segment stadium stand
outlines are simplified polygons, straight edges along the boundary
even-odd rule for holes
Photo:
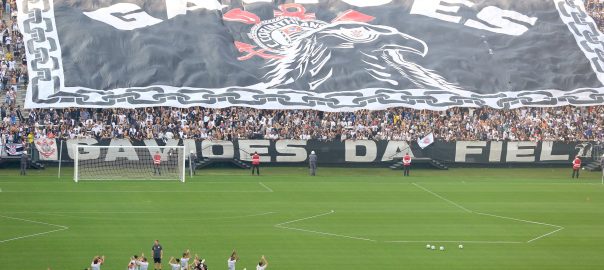
[[[415,140],[433,131],[437,140],[453,141],[462,140],[478,140],[541,141],[545,140],[568,141],[602,140],[604,136],[602,128],[604,117],[604,106],[587,107],[527,108],[508,110],[456,108],[441,112],[396,108],[383,111],[360,111],[353,113],[330,113],[306,110],[262,110],[245,108],[211,109],[197,107],[186,109],[169,108],[165,107],[138,109],[39,109],[27,111],[20,110],[28,78],[23,43],[16,25],[16,17],[11,14],[16,8],[14,1],[9,1],[8,7],[3,10],[3,21],[0,27],[2,38],[0,77],[2,93],[0,111],[0,133],[1,143],[19,142],[25,140],[30,133],[35,138],[47,137],[68,138],[88,137],[105,138],[157,139],[184,138],[225,140],[250,139],[313,139],[325,141],[352,139],[393,140]],[[600,0],[587,0],[586,7],[602,28],[604,22],[604,6]]]

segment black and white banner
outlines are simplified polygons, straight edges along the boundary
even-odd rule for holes
[[[6,156],[19,156],[23,154],[24,148],[23,144],[9,143],[8,143],[3,146],[3,155]]]
[[[251,154],[257,152],[261,157],[261,162],[277,164],[306,163],[309,154],[313,151],[318,155],[319,165],[349,166],[357,164],[376,165],[389,164],[396,160],[400,160],[406,152],[417,158],[428,158],[444,161],[448,163],[469,164],[507,164],[522,163],[526,164],[535,163],[570,164],[577,154],[584,160],[591,160],[594,155],[601,152],[600,145],[591,142],[575,143],[553,142],[487,142],[481,141],[435,142],[423,150],[417,142],[356,140],[327,142],[300,140],[254,140],[224,141],[206,140],[202,141],[188,140],[170,140],[166,142],[159,140],[132,141],[121,139],[105,140],[99,141],[91,137],[90,139],[67,140],[64,145],[62,158],[72,161],[75,156],[75,145],[89,145],[112,146],[108,151],[101,151],[97,148],[83,148],[78,157],[83,160],[92,159],[104,159],[108,160],[127,159],[139,159],[130,152],[118,146],[147,146],[151,147],[185,145],[186,153],[195,152],[197,157],[218,160],[238,159],[251,162]]]
[[[587,14],[582,0],[495,0],[489,1],[467,0],[132,0],[19,0],[19,27],[24,32],[31,78],[25,107],[124,107],[171,106],[184,107],[198,105],[209,107],[247,106],[256,108],[289,109],[298,108],[331,111],[348,111],[362,109],[382,109],[396,106],[441,110],[454,106],[508,108],[528,106],[593,105],[604,103],[604,37]]]

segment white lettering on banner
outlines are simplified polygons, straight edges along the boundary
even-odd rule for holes
[[[160,152],[161,158],[161,160],[168,160],[168,153],[170,149],[169,146],[178,146],[179,144],[179,140],[174,139],[170,139],[166,141],[165,147],[159,148],[156,140],[144,140],[144,144],[149,147],[147,149],[151,157],[152,156],[157,152]]]
[[[515,21],[522,22],[534,26],[539,18],[533,17],[529,17],[514,11],[504,10],[493,6],[486,7],[477,14],[478,19],[482,20],[495,27],[489,26],[481,22],[473,20],[469,20],[464,24],[467,26],[492,32],[514,36],[520,36],[530,29],[526,26],[515,22]]]
[[[381,161],[390,161],[394,159],[395,157],[399,157],[401,158],[406,154],[404,153],[409,153],[411,157],[415,157],[408,144],[406,141],[389,141],[388,143]]]
[[[243,3],[246,4],[263,3],[272,3],[273,0],[243,0]]]
[[[341,0],[346,3],[354,6],[361,7],[379,6],[391,3],[393,1],[391,0]],[[244,5],[245,4],[260,3],[271,3],[274,1],[272,0],[243,0]],[[318,4],[320,0],[295,0],[294,3],[301,4]]]
[[[492,141],[490,143],[489,162],[493,163],[494,162],[501,162],[502,151],[503,147],[503,142]]]
[[[205,140],[201,142],[201,148],[202,156],[206,158],[221,159],[234,159],[234,147],[232,142],[228,141],[221,141]],[[218,154],[214,153],[214,146],[220,146],[222,149],[222,153]]]
[[[197,150],[196,143],[194,139],[186,139],[182,141],[185,148],[186,153],[185,154],[186,159],[188,160],[190,156],[191,153],[195,153],[193,154],[197,155]]]
[[[139,158],[134,148],[121,148],[115,146],[132,146],[131,141],[124,139],[113,139],[110,143],[111,148],[107,148],[107,153],[104,161],[114,161],[118,159],[126,159],[130,161],[138,161]]]
[[[287,155],[278,155],[276,158],[276,162],[302,162],[306,161],[307,157],[307,150],[306,152],[307,140],[280,140],[275,142],[275,149],[278,154],[289,154]]]
[[[260,156],[260,162],[271,162],[271,156],[267,154],[269,153],[268,148],[270,145],[270,141],[266,140],[239,140],[238,143],[239,146],[240,160],[251,161],[251,155],[257,152]]]
[[[91,138],[83,138],[81,139],[71,139],[66,141],[67,150],[69,158],[74,160],[76,156],[76,152],[75,145],[94,145],[98,143],[97,139]],[[100,149],[96,148],[86,148],[86,150],[79,153],[79,160],[87,160],[98,159],[100,155]]]
[[[546,142],[542,142],[540,161],[567,161],[569,160],[569,156],[568,154],[556,155],[552,155],[554,142],[550,141],[544,141]]]
[[[295,3],[300,4],[318,4],[319,2],[319,0],[296,0]],[[272,2],[272,0],[267,0],[270,2]]]
[[[351,5],[359,7],[368,7],[379,6],[391,3],[393,1],[391,0],[341,0],[344,2]],[[422,1],[424,0],[419,0]]]
[[[487,142],[483,141],[461,141],[456,143],[455,162],[464,163],[466,162],[467,155],[481,155],[483,152],[483,148],[485,148],[487,144]]]
[[[535,149],[538,143],[534,142],[507,142],[507,149],[506,162],[535,162]]]
[[[477,14],[477,18],[485,23],[470,19],[464,25],[470,27],[497,33],[515,36],[520,36],[530,29],[519,22],[534,26],[539,18],[524,15],[515,11],[504,10],[494,6],[489,6],[484,8]],[[414,1],[410,14],[422,15],[454,23],[460,23],[464,17],[453,15],[458,13],[462,6],[473,7],[474,3],[467,0],[423,0],[419,1]]]
[[[364,140],[360,140],[354,141],[350,140],[345,140],[345,162],[365,163],[369,163],[375,161],[377,154],[377,149],[375,141]],[[357,149],[360,147],[365,148],[365,155],[361,156],[357,156]]]
[[[449,22],[458,23],[462,20],[462,16],[457,16],[445,14],[444,12],[449,13],[457,13],[462,6],[454,6],[451,4],[459,4],[464,5],[468,7],[471,7],[475,4],[467,0],[422,0],[420,1],[414,1],[413,5],[411,9],[411,14],[415,14],[422,15],[438,19]]]
[[[496,33],[517,36],[521,35],[529,30],[528,26],[534,26],[539,18],[530,17],[515,11],[506,10],[493,6],[486,6],[475,15],[480,21],[469,19],[463,24],[466,26]],[[129,31],[158,24],[164,21],[149,14],[136,4],[130,3],[120,3],[107,7],[90,12],[83,13],[92,19],[106,23],[120,30]],[[468,0],[415,0],[411,8],[410,14],[421,15],[444,21],[460,24],[464,18],[458,13],[462,7],[474,7],[475,3]],[[191,11],[203,9],[210,10],[221,10],[229,6],[222,5],[218,0],[165,0],[166,6],[167,19],[171,19],[179,15],[184,15]],[[381,6],[391,3],[393,0],[340,0],[345,3],[358,7],[370,7]],[[243,0],[243,4],[264,3],[272,3],[274,0]],[[296,4],[318,4],[319,0],[295,0]]]
[[[166,3],[167,14],[168,20],[179,15],[185,15],[188,11],[192,11],[201,9],[214,10],[222,10],[222,5],[216,0],[167,0]]]
[[[141,9],[138,5],[129,3],[119,3],[114,5],[96,10],[92,12],[84,12],[84,14],[92,19],[106,23],[120,30],[133,30],[150,26],[163,22],[163,20],[153,17]],[[136,11],[139,12],[132,13]]]

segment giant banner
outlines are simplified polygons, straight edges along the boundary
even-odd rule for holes
[[[297,108],[331,111],[349,111],[361,109],[382,109],[396,106],[441,110],[454,106],[508,108],[527,106],[592,105],[604,103],[604,37],[587,13],[582,0],[491,0],[146,0],[19,0],[18,20],[26,42],[29,72],[31,79],[25,107],[126,107],[169,106],[186,107],[196,105],[211,107],[244,106],[271,109]]]
[[[109,160],[124,159],[137,159],[131,151],[127,152],[118,146],[150,146],[150,151],[156,151],[158,145],[165,146],[185,145],[187,153],[195,152],[197,157],[218,160],[228,160],[237,159],[251,162],[251,154],[257,152],[261,157],[261,162],[279,164],[306,163],[309,154],[313,151],[317,153],[319,163],[323,165],[343,166],[362,165],[380,165],[389,164],[401,158],[407,153],[416,158],[428,158],[458,164],[517,164],[548,163],[569,165],[576,155],[581,156],[583,160],[591,160],[596,153],[600,153],[600,146],[596,143],[589,142],[575,143],[553,142],[496,142],[474,141],[448,142],[438,141],[423,149],[416,142],[392,141],[351,140],[326,142],[310,140],[253,140],[223,141],[169,140],[165,142],[160,140],[131,141],[122,139],[104,140],[99,141],[93,138],[68,140],[64,144],[62,157],[67,161],[75,157],[75,145],[90,145],[113,146],[105,153],[96,148],[91,148],[79,153],[79,158],[83,160],[90,159],[105,159]]]

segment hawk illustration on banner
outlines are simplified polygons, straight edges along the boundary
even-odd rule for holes
[[[309,1],[289,0],[278,1],[232,0],[124,1],[20,0],[18,19],[26,41],[29,74],[33,74],[25,105],[30,108],[65,107],[127,107],[170,106],[181,107],[200,106],[217,108],[243,106],[265,109],[311,109],[329,111],[375,110],[401,106],[419,109],[443,110],[454,106],[471,107],[515,108],[525,106],[599,105],[604,103],[604,36],[599,30],[580,0],[488,1],[464,0],[324,0]]]
[[[356,61],[347,60],[356,64],[354,68],[362,70],[375,79],[395,86],[399,86],[399,80],[410,80],[417,88],[459,90],[457,86],[450,83],[433,71],[407,60],[405,54],[426,55],[428,51],[427,44],[423,41],[400,32],[393,27],[366,24],[375,18],[353,10],[346,11],[330,23],[316,20],[314,14],[307,14],[303,4],[287,4],[279,6],[280,11],[275,11],[276,19],[261,21],[255,14],[237,9],[225,13],[224,20],[255,24],[249,36],[263,49],[257,52],[253,50],[254,46],[240,42],[236,43],[238,49],[248,54],[237,59],[246,60],[255,55],[267,59],[272,59],[267,66],[269,70],[265,78],[269,79],[268,86],[272,88],[290,88],[296,85],[305,90],[314,90],[334,78],[341,78],[344,74],[334,74],[334,70],[338,71],[337,60],[341,57],[357,57]],[[308,78],[302,86],[295,82],[304,77]]]

